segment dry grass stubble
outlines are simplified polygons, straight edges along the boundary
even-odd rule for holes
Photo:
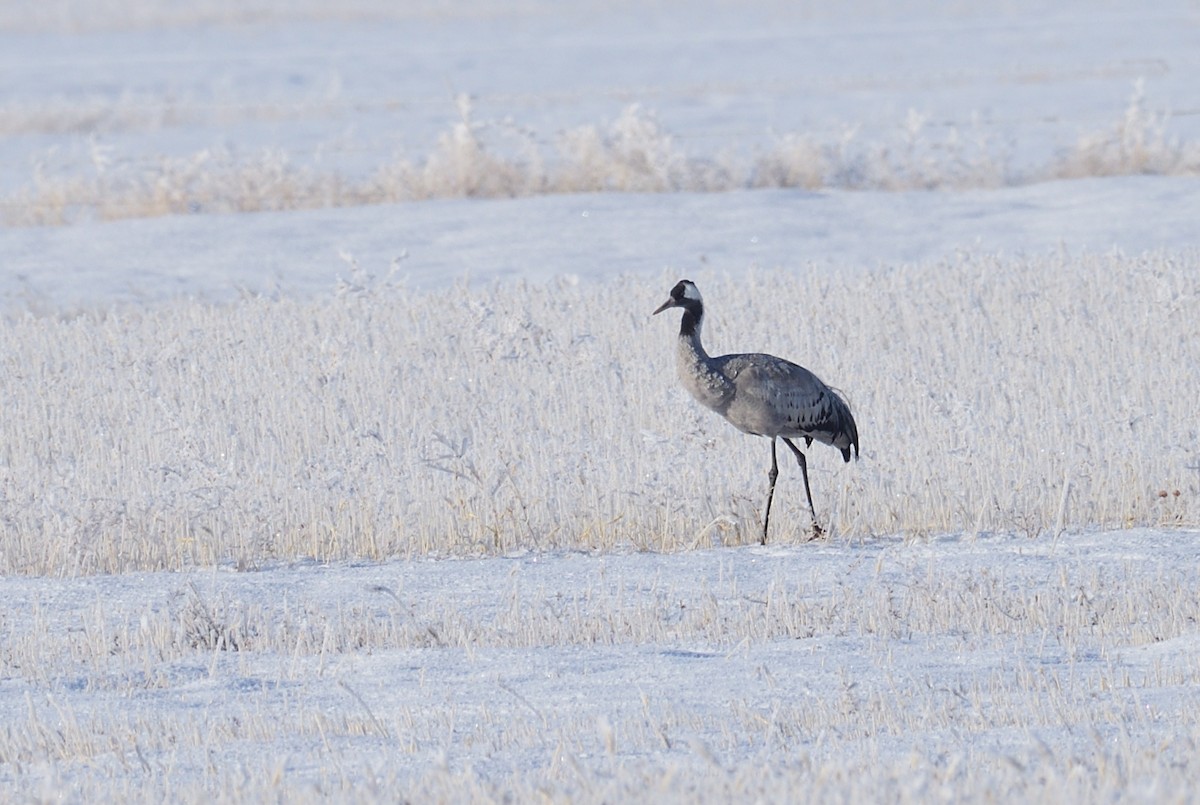
[[[647,316],[677,276],[657,282],[510,284],[420,294],[378,283],[314,301],[247,299],[225,306],[186,300],[147,310],[121,309],[59,318],[20,314],[2,321],[0,375],[6,410],[0,459],[0,572],[66,575],[232,564],[247,568],[277,559],[342,559],[627,546],[666,550],[753,539],[766,489],[767,442],[743,435],[687,398],[673,375],[674,323]],[[818,511],[837,539],[999,531],[1051,536],[1065,528],[1197,524],[1200,440],[1194,413],[1200,345],[1189,335],[1200,316],[1195,253],[1011,258],[965,255],[944,263],[860,273],[759,273],[740,280],[697,274],[712,313],[705,335],[711,352],[766,350],[803,363],[846,393],[861,427],[863,458],[847,466],[830,450],[814,445],[810,465]],[[777,494],[779,542],[801,538],[809,523],[793,465],[785,465]]]

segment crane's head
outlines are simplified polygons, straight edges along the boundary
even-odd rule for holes
[[[656,309],[652,315],[655,315],[669,308],[681,307],[699,316],[702,311],[702,298],[698,289],[692,281],[685,279],[678,282],[671,291],[669,299]]]

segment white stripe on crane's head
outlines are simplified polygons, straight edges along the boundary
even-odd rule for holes
[[[697,287],[692,281],[684,279],[680,281],[672,291],[671,296],[681,301],[686,299],[691,301],[702,302],[702,297]]]
[[[697,316],[702,314],[702,301],[700,293],[694,283],[686,279],[678,282],[671,290],[669,299],[653,312],[656,314],[670,308],[681,307]]]

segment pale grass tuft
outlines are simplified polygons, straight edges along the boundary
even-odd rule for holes
[[[1144,80],[1138,80],[1125,113],[1112,130],[1081,136],[1076,144],[1061,161],[1051,167],[1049,172],[1052,177],[1069,179],[1085,177],[1146,174],[1161,175],[1195,175],[1200,173],[1200,144],[1180,142],[1167,136],[1168,114],[1149,109],[1146,102]]]

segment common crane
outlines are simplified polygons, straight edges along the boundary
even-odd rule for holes
[[[735,354],[713,357],[707,354],[701,342],[704,309],[702,298],[695,284],[685,279],[675,285],[668,300],[654,311],[654,315],[670,308],[681,308],[683,312],[677,346],[677,370],[683,385],[699,403],[721,415],[741,431],[771,439],[772,466],[761,543],[766,544],[771,504],[778,472],[775,439],[782,438],[798,460],[812,517],[814,538],[823,533],[817,519],[810,489],[805,455],[790,439],[803,436],[807,448],[814,440],[839,448],[846,463],[850,461],[852,447],[857,458],[859,445],[856,423],[846,402],[808,369],[778,357],[759,353]]]

